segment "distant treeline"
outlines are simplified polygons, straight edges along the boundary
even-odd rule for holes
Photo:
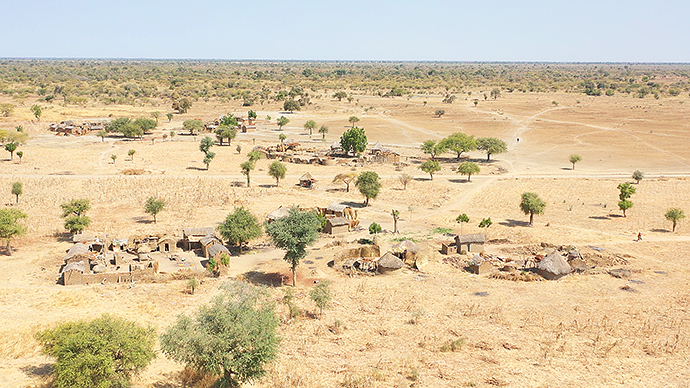
[[[247,107],[257,103],[330,94],[337,91],[386,97],[420,95],[451,95],[470,94],[472,98],[487,98],[481,94],[497,88],[503,93],[557,91],[602,96],[623,93],[643,98],[649,94],[658,98],[690,92],[690,64],[582,64],[526,63],[340,62],[304,62],[167,60],[84,60],[0,59],[0,93],[18,98],[36,97],[39,101],[84,105],[90,102],[109,104],[145,104],[154,99],[176,100],[182,98],[197,100],[217,99],[222,101],[242,100]]]

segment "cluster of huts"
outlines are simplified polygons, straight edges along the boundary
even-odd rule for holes
[[[96,131],[105,130],[108,124],[106,121],[85,121],[81,124],[77,124],[71,120],[66,120],[59,123],[51,123],[49,126],[49,130],[56,133],[56,135],[75,135],[77,136],[84,135],[92,131]]]
[[[372,274],[376,273],[387,274],[393,274],[398,272],[406,266],[410,268],[423,269],[428,262],[427,258],[421,254],[419,246],[412,241],[405,240],[392,246],[391,249],[381,256],[379,244],[368,244],[342,251],[332,262],[332,266],[348,274],[367,273]]]
[[[235,117],[238,123],[238,128],[242,133],[246,133],[250,130],[256,130],[255,119],[253,118]],[[220,118],[204,123],[204,127],[206,131],[214,132],[220,125],[221,121],[224,117],[218,117]]]
[[[346,233],[355,229],[359,226],[360,222],[358,219],[357,211],[348,205],[336,203],[323,207],[306,208],[301,210],[310,211],[315,211],[326,218],[326,223],[324,227],[324,233],[333,235]],[[282,206],[267,215],[267,220],[269,223],[288,216],[288,209]]]

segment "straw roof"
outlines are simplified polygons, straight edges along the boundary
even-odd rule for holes
[[[278,219],[287,217],[289,214],[288,210],[281,205],[280,207],[267,215],[267,219],[272,220],[276,220]]]
[[[349,225],[349,221],[346,219],[342,217],[332,217],[334,218],[330,218],[326,221],[332,226],[338,226]]]
[[[302,181],[316,181],[311,175],[309,172],[307,172],[301,176],[299,180]]]
[[[231,255],[229,251],[224,245],[220,244],[216,244],[211,246],[208,248],[208,253],[210,257],[213,257],[220,253],[225,253],[229,255]]]
[[[334,203],[327,206],[329,207],[325,208],[329,211],[336,212],[343,212],[346,208],[350,208],[350,206],[343,204]]]
[[[83,273],[86,272],[87,266],[85,262],[84,261],[80,261],[78,262],[74,262],[66,264],[60,273],[65,273],[74,270],[79,271]]]
[[[486,240],[486,236],[483,234],[468,234],[464,235],[457,235],[455,239],[458,244],[476,243],[480,243],[483,244]]]
[[[215,234],[215,228],[211,227],[203,227],[201,228],[187,228],[183,229],[183,235],[188,236],[210,236]]]
[[[64,256],[64,260],[67,260],[72,257],[81,254],[85,254],[89,252],[89,245],[81,243],[76,243],[69,249],[65,257]]]
[[[393,252],[397,253],[401,253],[406,251],[417,254],[420,250],[419,246],[413,242],[409,240],[405,240],[395,245],[391,248]]]
[[[378,266],[383,269],[392,270],[399,269],[403,267],[403,261],[401,260],[392,253],[388,252],[378,260]]]

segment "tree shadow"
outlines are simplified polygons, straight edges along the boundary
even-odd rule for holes
[[[432,179],[431,178],[421,177],[414,177],[413,180],[418,181],[432,181]]]
[[[518,226],[522,227],[526,227],[530,226],[529,222],[525,221],[516,220],[510,219],[506,220],[498,223],[501,225],[509,227],[518,227]]]
[[[141,224],[152,224],[153,222],[153,220],[148,217],[141,216],[139,217],[133,217],[133,220]]]
[[[613,218],[623,218],[623,215],[617,214],[609,214],[608,217]]]
[[[186,168],[188,170],[207,171],[209,171],[205,168],[203,168],[191,166]]]
[[[290,280],[289,276],[282,274],[278,272],[271,272],[267,273],[258,271],[250,271],[243,274],[244,279],[251,283],[255,285],[262,285],[272,287],[279,287],[285,284]]]
[[[671,233],[671,231],[666,229],[655,228],[650,230],[653,232],[666,233]]]
[[[563,168],[559,168],[562,170],[574,170],[570,167],[561,167]]]
[[[588,218],[592,219],[603,220],[609,220],[611,219],[607,216],[591,216]]]
[[[447,181],[454,183],[471,183],[471,181],[470,181],[465,178],[466,179],[460,178],[452,178],[454,179],[450,179]]]
[[[259,186],[259,187],[264,188],[274,188],[277,186],[273,184],[262,184],[260,185]]]
[[[37,366],[31,365],[21,367],[20,370],[28,376],[33,377],[43,377],[47,376],[51,374],[53,370],[53,364],[48,363],[44,363]]]

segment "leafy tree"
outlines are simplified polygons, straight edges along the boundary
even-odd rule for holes
[[[276,332],[279,323],[272,304],[265,301],[265,293],[249,284],[236,282],[226,285],[224,291],[208,305],[202,306],[192,318],[181,314],[175,323],[167,329],[161,337],[161,350],[166,356],[195,370],[220,377],[214,387],[238,387],[243,383],[255,381],[266,374],[264,366],[277,357],[279,338]]]
[[[155,129],[157,126],[157,121],[152,119],[146,118],[137,118],[133,123],[134,127],[136,127],[142,134],[144,133],[148,133]]]
[[[472,151],[477,149],[477,142],[472,135],[469,136],[463,133],[458,132],[452,134],[448,137],[440,141],[439,146],[443,152],[448,150],[457,153],[457,159],[459,160],[462,153]]]
[[[247,180],[247,187],[250,187],[250,175],[251,171],[253,171],[255,167],[255,163],[250,160],[248,160],[240,164],[241,172],[242,174],[246,176]]]
[[[249,161],[254,162],[258,161],[259,160],[262,158],[263,154],[257,150],[251,150],[247,155]]]
[[[358,176],[358,174],[354,173],[339,173],[334,177],[333,182],[334,183],[341,182],[345,184],[346,184],[346,192],[349,192],[350,185]]]
[[[150,115],[155,119],[156,125],[157,125],[159,121],[160,113],[159,111],[155,111],[150,113]]]
[[[460,223],[461,227],[461,235],[462,233],[462,227],[463,223],[469,223],[470,221],[469,216],[468,218],[467,214],[463,213],[464,214],[460,214],[456,219],[456,222]]]
[[[479,223],[478,227],[483,228],[487,228],[491,226],[492,225],[492,221],[490,217],[488,218],[483,218],[481,222]]]
[[[81,234],[84,230],[86,228],[90,225],[91,221],[88,216],[81,216],[71,215],[65,218],[64,228],[72,234]]]
[[[370,234],[377,234],[382,232],[382,228],[378,223],[374,222],[373,222],[369,225],[368,230]]]
[[[317,124],[314,120],[309,120],[304,124],[304,128],[309,131],[309,135],[311,136],[313,132],[314,129],[316,128]]]
[[[238,245],[241,252],[243,244],[262,235],[262,229],[257,219],[253,214],[243,207],[236,207],[233,212],[229,213],[224,222],[218,225],[217,229],[223,238],[228,241],[229,244]]]
[[[370,199],[374,199],[378,196],[381,186],[379,175],[375,172],[371,171],[365,171],[358,176],[356,180],[355,185],[359,190],[361,194],[365,196],[365,206],[368,206]]]
[[[441,170],[441,167],[439,162],[434,160],[427,160],[420,165],[419,168],[423,171],[430,174],[431,180],[433,180],[433,174],[436,172]]]
[[[436,115],[440,118],[442,116],[446,113],[444,109],[437,109],[435,112]]]
[[[507,146],[505,142],[497,138],[478,138],[476,141],[477,145],[477,149],[485,151],[487,155],[487,161],[490,161],[490,156],[493,154],[497,154],[507,152]]]
[[[286,117],[282,116],[276,120],[277,125],[278,125],[280,130],[282,130],[283,126],[287,125],[288,124],[290,120]]]
[[[104,130],[99,130],[96,135],[102,139],[102,142],[104,142],[104,139],[107,135],[108,137],[108,132]]]
[[[266,117],[266,121],[269,121],[270,122],[272,118],[270,115],[267,115]]]
[[[533,220],[534,214],[543,214],[546,204],[536,193],[528,192],[524,192],[521,197],[522,199],[520,204],[520,208],[525,214],[529,214],[530,218],[529,225],[533,225]]]
[[[427,140],[422,143],[421,148],[423,152],[430,155],[433,161],[434,159],[435,161],[436,156],[441,153],[445,151],[440,143],[434,140]]]
[[[333,98],[335,98],[339,101],[342,101],[342,99],[347,97],[347,93],[343,91],[339,91],[334,94],[333,93]]]
[[[686,217],[683,210],[679,208],[670,208],[665,214],[665,218],[670,221],[672,222],[673,227],[673,231],[674,233],[677,225],[677,222],[682,219]]]
[[[234,127],[224,125],[220,125],[215,131],[216,136],[221,146],[223,145],[223,140],[228,138],[228,145],[230,145],[232,140],[236,137],[237,133],[237,129]]]
[[[11,238],[15,236],[22,236],[26,231],[26,226],[20,224],[17,222],[21,219],[27,218],[26,214],[16,209],[10,208],[0,209],[0,239],[4,239],[6,243],[6,250],[10,256],[12,255]]]
[[[136,151],[137,150],[131,149],[128,151],[128,155],[130,158],[130,160],[133,160],[133,156],[135,155]]]
[[[328,308],[332,299],[329,281],[321,281],[313,287],[309,294],[310,298],[315,304],[319,310],[319,317],[321,317],[323,313],[323,310]]]
[[[643,178],[644,178],[644,174],[643,172],[639,170],[635,170],[632,175],[632,179],[634,179],[638,185]]]
[[[352,128],[344,132],[340,139],[340,143],[343,150],[347,153],[351,152],[358,154],[364,152],[368,143],[368,142],[364,128],[352,127]]]
[[[30,109],[32,113],[39,122],[42,114],[42,109],[40,105],[36,104],[33,104]]]
[[[576,154],[572,154],[569,158],[570,163],[574,166],[572,168],[574,171],[575,167],[575,164],[583,159],[582,158],[580,155]]]
[[[157,214],[164,210],[165,210],[165,201],[152,196],[147,199],[144,207],[145,213],[152,215],[155,223],[157,223]]]
[[[400,214],[401,213],[397,210],[393,209],[391,211],[391,216],[393,217],[394,223],[394,229],[393,233],[398,233],[398,230],[397,226]]]
[[[625,199],[618,202],[618,205],[619,209],[623,212],[623,216],[627,218],[626,211],[629,209],[633,206],[633,203],[629,200]]]
[[[188,119],[190,120],[185,120],[183,123],[183,128],[188,131],[189,131],[190,135],[195,135],[203,129],[204,125],[202,121],[194,119]]]
[[[322,133],[322,140],[326,141],[325,140],[325,136],[327,132],[328,134],[329,129],[328,126],[324,125],[322,125],[319,129],[318,131],[321,135]]]
[[[8,143],[4,147],[6,151],[10,152],[11,156],[11,159],[13,159],[14,152],[15,152],[19,144],[13,141]]]
[[[496,88],[495,88],[490,92],[491,98],[493,98],[495,101],[501,94],[500,89]]]
[[[171,122],[172,118],[173,120],[174,114],[172,113],[167,113],[166,116],[168,120],[168,122]]]
[[[269,167],[268,174],[275,179],[276,179],[276,186],[280,185],[279,184],[280,179],[284,179],[286,174],[287,169],[285,165],[282,162],[278,161],[274,161]]]
[[[238,123],[237,119],[233,114],[229,113],[221,117],[220,121],[220,125],[222,126],[237,127]]]
[[[300,106],[299,102],[293,99],[290,99],[285,101],[283,105],[283,109],[292,113],[292,112],[301,110],[301,106]]]
[[[53,369],[55,377],[54,386],[58,388],[116,388],[130,386],[132,377],[144,369],[154,357],[155,332],[153,328],[145,328],[135,322],[106,315],[93,320],[63,323],[55,328],[39,332],[36,337],[43,347],[44,353],[57,359]]]
[[[617,186],[620,192],[619,197],[621,201],[629,199],[636,192],[636,188],[629,183],[625,182],[627,183],[622,183]]]
[[[473,102],[475,107],[478,106],[478,102],[479,104],[478,100],[474,100]]]
[[[284,133],[280,133],[282,134],[279,134],[279,140],[282,144],[287,138],[287,137]]]
[[[20,160],[20,164],[21,162],[21,161],[24,155],[23,151],[17,151],[16,153]]]
[[[472,181],[471,180],[471,175],[476,174],[480,172],[480,167],[475,163],[467,161],[460,164],[456,170],[456,174],[457,173],[468,176],[468,182]]]
[[[204,158],[202,162],[205,164],[206,168],[206,170],[210,170],[209,169],[210,164],[216,155],[214,152],[208,151],[210,152],[205,153]]]
[[[288,211],[288,216],[274,221],[269,224],[265,224],[266,232],[275,246],[286,251],[284,258],[291,266],[293,277],[293,286],[296,286],[296,270],[300,262],[307,254],[306,248],[314,243],[319,237],[318,231],[320,227],[320,222],[316,212],[310,211],[301,211],[298,209],[293,208]]]
[[[354,128],[356,123],[360,121],[360,119],[358,117],[354,116],[350,116],[348,120],[348,121],[352,126]]]
[[[248,118],[255,119],[257,118],[257,113],[253,110],[249,110],[248,113]]]
[[[69,202],[61,204],[60,206],[63,211],[62,217],[66,217],[72,215],[83,216],[91,208],[89,199],[74,199]]]
[[[172,109],[177,111],[180,114],[188,113],[187,112],[192,106],[192,102],[188,99],[186,98],[182,98],[184,99],[173,101],[172,105]]]
[[[413,178],[411,175],[407,174],[401,174],[398,178],[399,182],[403,185],[403,190],[406,190],[407,185],[411,182]]]
[[[11,193],[13,195],[15,195],[16,199],[16,203],[18,203],[19,197],[23,192],[23,185],[21,182],[17,181],[18,182],[14,182],[12,186]]]
[[[206,153],[205,154],[209,152],[211,148],[215,143],[213,139],[209,136],[205,136],[200,142],[199,149],[201,152]]]

